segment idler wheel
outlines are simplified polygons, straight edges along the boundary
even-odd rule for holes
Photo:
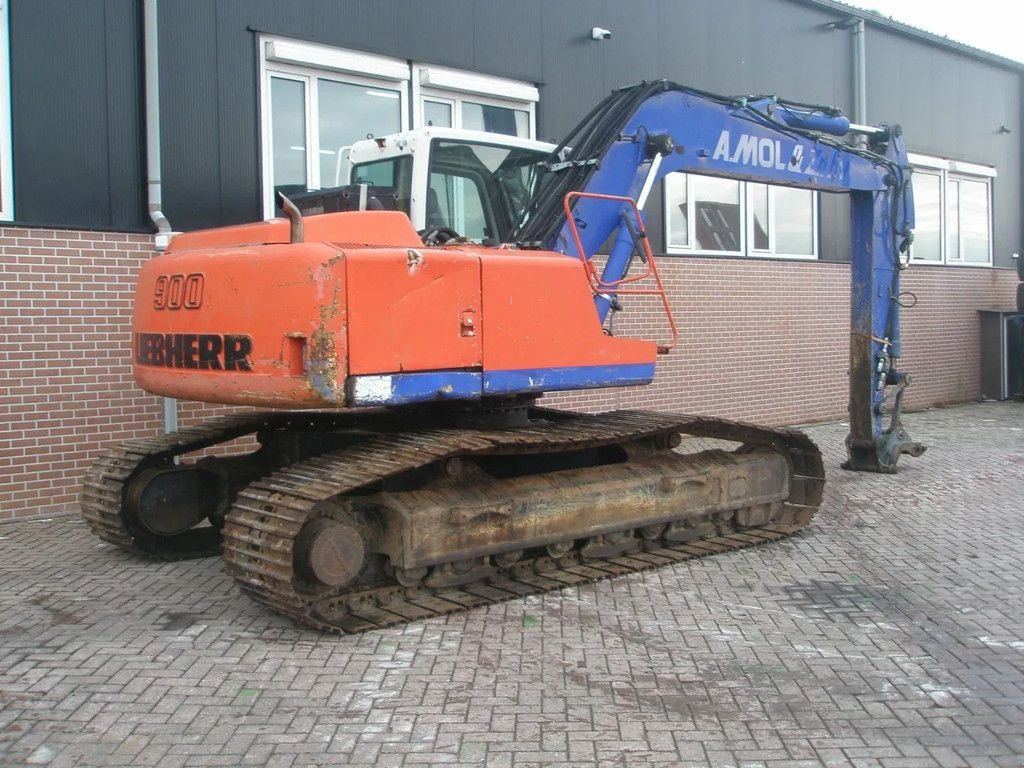
[[[363,567],[365,555],[365,547],[362,537],[356,529],[349,525],[327,518],[316,518],[303,527],[296,539],[294,550],[294,564],[297,571],[307,580],[327,587],[336,588],[347,585],[359,574]]]
[[[184,533],[200,523],[215,511],[220,497],[217,476],[193,466],[187,467],[151,468],[144,470],[131,480],[127,488],[126,499],[128,511],[131,518],[151,534],[162,537],[168,537]]]

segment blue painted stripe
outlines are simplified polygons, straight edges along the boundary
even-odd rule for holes
[[[655,365],[651,364],[639,364],[529,369],[487,372],[483,373],[483,387],[485,395],[525,393],[537,393],[551,391],[647,384],[654,379]]]
[[[462,371],[437,371],[431,372],[384,375],[356,376],[348,378],[348,403],[353,406],[373,406],[394,405],[445,400],[480,399],[482,386],[480,372]]]
[[[354,376],[349,378],[347,387],[348,403],[352,406],[390,406],[444,400],[473,400],[485,395],[499,395],[541,393],[551,391],[647,384],[653,380],[655,368],[653,364],[641,364],[512,370],[481,373],[469,371],[437,371],[399,374]]]

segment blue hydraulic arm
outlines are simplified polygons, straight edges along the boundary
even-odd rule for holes
[[[627,228],[627,211],[621,202],[584,197],[575,200],[571,222],[560,207],[568,191],[627,197],[643,204],[652,184],[671,172],[679,171],[851,195],[851,257],[850,428],[847,469],[893,472],[901,452],[919,456],[925,448],[909,439],[899,419],[902,394],[911,377],[897,370],[895,362],[901,353],[899,276],[912,235],[914,216],[909,163],[898,125],[870,130],[868,151],[838,141],[850,131],[850,122],[835,109],[783,102],[772,97],[724,98],[660,80],[615,92],[586,118],[564,142],[573,148],[563,160],[551,161],[514,239],[589,260],[614,234],[614,243],[595,295],[596,310],[602,323],[614,304],[613,291],[601,292],[600,285],[612,286],[627,275],[636,246],[636,232]]]

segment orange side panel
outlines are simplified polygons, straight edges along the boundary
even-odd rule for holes
[[[305,242],[324,242],[368,245],[386,247],[420,247],[421,241],[407,216],[403,212],[389,211],[360,211],[305,216],[303,220]],[[272,220],[184,233],[174,236],[166,253],[189,250],[264,244],[285,243],[289,241],[290,224],[287,219],[279,218]]]
[[[347,252],[347,296],[349,311],[349,367],[351,375],[378,374],[460,368],[479,368],[482,363],[481,339],[480,260],[476,255],[458,250],[421,248],[402,251],[378,251],[353,249]]]
[[[272,407],[327,407],[344,405],[344,394],[347,315],[345,304],[344,256],[338,249],[320,242],[200,251],[190,250],[153,258],[144,265],[137,282],[133,318],[133,370],[139,386],[154,394],[201,401]]]
[[[601,329],[590,288],[580,261],[560,254],[524,251],[481,251],[483,307],[486,321],[483,350],[485,371],[496,371],[653,363],[656,357],[656,343],[649,341],[606,336]]]

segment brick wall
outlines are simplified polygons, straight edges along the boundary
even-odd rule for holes
[[[132,388],[129,360],[127,355],[132,277],[139,263],[151,254],[151,238],[128,234],[0,228],[0,481],[0,519],[63,510],[73,504],[81,473],[100,445],[153,432],[159,424],[159,401]]]
[[[160,400],[139,391],[132,383],[128,351],[132,280],[139,264],[153,254],[151,238],[141,235],[0,227],[0,519],[60,512],[73,507],[82,472],[103,445],[158,432],[163,421]],[[824,263],[665,258],[661,261],[681,330],[680,348],[659,362],[657,383],[649,387],[549,395],[544,404],[599,410],[626,407],[660,408],[744,418],[771,424],[818,421],[843,416],[846,401],[848,266]],[[919,295],[918,307],[905,313],[905,368],[916,376],[907,401],[911,407],[969,400],[979,396],[978,307],[1011,306],[1017,277],[1008,270],[921,268],[906,273],[905,287]],[[616,333],[657,337],[664,330],[657,307],[636,300],[616,323]],[[183,424],[207,417],[220,409],[184,403],[180,412]]]
[[[591,394],[561,393],[545,397],[545,404],[592,410],[623,408],[667,409],[753,420],[772,425],[825,421],[845,416],[848,396],[849,265],[840,263],[701,258],[661,257],[658,262],[680,330],[680,346],[660,359],[654,385],[603,390]],[[1017,279],[1012,270],[914,265],[902,275],[902,289],[917,295],[917,305],[902,312],[904,347],[900,368],[913,374],[913,383],[905,396],[905,407],[916,408],[978,399],[980,391],[980,368],[978,308],[1013,308]],[[655,304],[634,299],[615,326],[617,334],[667,339],[667,329]],[[643,303],[640,312],[630,308]]]

